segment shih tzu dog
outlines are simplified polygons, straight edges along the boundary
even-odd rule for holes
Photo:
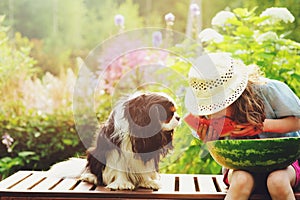
[[[92,148],[88,149],[87,154],[87,163],[84,172],[81,174],[80,179],[97,185],[103,185],[113,190],[133,190],[138,187],[153,189],[159,189],[159,162],[162,157],[166,156],[169,151],[173,149],[173,133],[176,126],[178,126],[180,119],[176,112],[176,106],[174,100],[162,93],[139,93],[121,100],[113,109],[108,119],[100,128],[96,137],[96,141]],[[73,162],[78,162],[77,166],[81,165],[79,160],[73,159]]]

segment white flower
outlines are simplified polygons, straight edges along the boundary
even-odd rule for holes
[[[211,24],[217,26],[224,26],[227,20],[231,18],[235,17],[234,13],[233,13],[229,11],[221,11],[217,13],[213,18]]]
[[[217,43],[219,43],[223,41],[224,37],[216,31],[215,30],[210,28],[208,28],[204,29],[204,30],[200,32],[198,36],[201,42],[206,42],[213,41]]]
[[[199,4],[193,3],[190,5],[190,10],[193,16],[197,16],[200,15],[200,9],[198,5]]]
[[[116,26],[124,26],[125,20],[124,16],[120,14],[116,14],[118,15],[115,15],[114,20]]]
[[[169,13],[165,15],[165,21],[168,22],[174,22],[175,20],[175,16],[171,13]]]
[[[11,147],[14,141],[14,139],[7,133],[5,133],[2,137],[2,142],[5,146],[6,145],[8,152],[11,152],[12,150],[12,148]]]
[[[268,8],[264,11],[261,13],[260,17],[267,16],[269,16],[269,18],[265,20],[262,24],[273,24],[280,21],[284,21],[286,23],[290,22],[292,23],[295,19],[294,17],[287,8],[273,7],[272,8]]]
[[[265,41],[271,41],[278,40],[278,37],[276,33],[271,31],[269,31],[267,32],[262,34],[257,37],[256,40],[258,43],[263,43]]]

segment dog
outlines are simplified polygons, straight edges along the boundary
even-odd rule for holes
[[[173,99],[162,93],[139,93],[123,99],[118,102],[110,114],[107,121],[101,126],[96,137],[96,141],[92,148],[87,150],[87,164],[84,172],[81,174],[80,179],[97,185],[103,185],[113,190],[133,190],[138,187],[147,188],[156,190],[160,188],[159,179],[159,163],[160,159],[168,154],[173,148],[173,135],[174,129],[180,124],[180,118],[176,111],[176,105]],[[78,164],[82,166],[81,162],[75,159]]]

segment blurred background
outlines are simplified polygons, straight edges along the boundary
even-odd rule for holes
[[[299,95],[299,79],[300,5],[300,0],[253,0],[249,1],[237,0],[182,0],[178,1],[170,0],[53,0],[0,0],[0,133],[2,140],[0,147],[0,179],[5,177],[19,169],[26,169],[47,170],[52,164],[72,156],[85,156],[85,149],[77,135],[72,109],[72,96],[80,64],[97,45],[123,31],[146,27],[170,28],[198,41],[206,52],[220,50],[232,52],[236,57],[243,59],[246,63],[259,65],[268,77],[279,79],[287,83]],[[161,164],[161,171],[165,173],[220,173],[221,168],[210,156],[200,141],[192,137],[190,129],[183,124],[176,133],[175,152],[172,156],[166,158]],[[258,28],[260,13],[270,7],[286,7],[294,17],[292,21],[274,26],[262,26],[261,34],[272,31],[279,35],[276,41],[272,40],[252,42]],[[214,28],[211,21],[219,11],[234,12],[237,17],[230,28],[223,29],[215,27],[224,37],[221,43],[214,41],[199,41],[198,33],[207,28]],[[110,111],[109,99],[111,94],[107,88],[100,94],[97,116],[100,122],[105,120]],[[184,67],[190,65],[175,57],[173,63],[168,65],[184,75],[188,71]],[[188,49],[178,49],[188,56],[193,53],[191,44]],[[252,50],[260,53],[252,55],[251,59],[247,57]],[[192,4],[196,5],[196,15],[191,8]],[[127,65],[123,58],[122,68]],[[282,59],[276,61],[274,57]],[[118,22],[116,16],[120,17]]]

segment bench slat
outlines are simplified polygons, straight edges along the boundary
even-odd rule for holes
[[[12,186],[8,189],[17,190],[25,190],[29,189],[33,187],[41,181],[45,178],[44,173],[42,172],[35,172],[33,173],[29,176],[28,176],[24,179],[18,183],[13,186]]]
[[[216,176],[216,181],[218,185],[220,190],[222,191],[220,192],[226,192],[228,188],[224,182],[223,181],[223,176],[221,175],[216,175],[215,178]]]
[[[80,183],[72,190],[75,191],[88,191],[94,186],[92,184],[82,181],[80,181]]]
[[[161,189],[158,190],[158,192],[174,192],[175,190],[175,175],[170,174],[170,175],[165,174],[161,174],[160,177]]]
[[[106,188],[103,186],[97,186],[95,189],[95,191],[104,192],[108,192],[112,190],[107,188]]]
[[[196,190],[194,180],[194,176],[190,175],[183,175],[179,176],[179,192],[196,192]]]
[[[63,179],[59,182],[58,183],[55,187],[52,188],[52,191],[70,190],[77,182],[77,180],[75,179],[66,178],[64,179]]]
[[[32,188],[30,189],[33,191],[45,190],[49,190],[55,186],[61,179],[62,178],[54,177],[46,177],[46,178]]]
[[[216,193],[217,191],[216,187],[215,186],[213,181],[212,176],[203,175],[200,175],[196,176],[198,181],[199,187],[201,193]]]
[[[17,182],[23,181],[21,180],[25,179],[33,174],[33,172],[29,171],[20,171],[16,172],[16,173],[12,175],[0,182],[0,189],[7,189],[14,186],[15,185],[19,183]]]

